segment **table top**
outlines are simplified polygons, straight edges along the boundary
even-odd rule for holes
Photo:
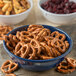
[[[18,24],[13,26],[14,28],[20,26],[20,25],[33,24],[45,24],[54,26],[59,28],[63,30],[69,34],[72,38],[73,40],[73,45],[74,43],[73,48],[71,52],[71,54],[70,52],[68,56],[71,57],[76,58],[76,35],[75,37],[76,33],[76,25],[58,25],[48,21],[43,17],[40,11],[37,6],[37,1],[39,0],[33,0],[34,4],[33,8],[29,15],[27,19],[22,22]],[[59,73],[55,71],[55,68],[49,70],[44,72],[33,72],[25,70],[21,68],[19,70],[15,71],[15,74],[18,76],[76,76],[76,71],[70,74],[65,74]],[[4,61],[5,61],[10,59],[8,55],[5,51],[3,47],[2,41],[0,41],[0,68],[2,64]],[[4,76],[4,75],[1,71],[0,69],[0,76]]]

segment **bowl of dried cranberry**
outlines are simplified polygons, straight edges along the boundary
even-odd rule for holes
[[[62,25],[67,24],[72,24],[76,23],[76,0],[39,0],[38,2],[38,6],[42,13],[45,18],[50,21],[54,23],[60,24],[64,24]]]

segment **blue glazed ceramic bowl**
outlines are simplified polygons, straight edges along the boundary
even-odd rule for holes
[[[48,28],[49,29],[53,32],[54,31],[59,31],[61,33],[66,35],[66,40],[69,42],[70,46],[68,50],[63,54],[62,55],[52,59],[44,60],[32,60],[21,58],[11,53],[6,46],[5,41],[3,41],[3,44],[4,48],[13,61],[19,64],[19,66],[25,69],[33,71],[43,71],[48,70],[54,67],[62,61],[67,54],[71,51],[72,47],[73,43],[72,45],[72,41],[71,38],[67,35],[68,34],[63,31],[55,27],[50,26],[46,25],[42,25],[45,27],[43,28]],[[13,34],[15,35],[17,31],[27,30],[27,29],[29,25],[24,25],[26,26],[22,26],[14,29],[6,35]]]

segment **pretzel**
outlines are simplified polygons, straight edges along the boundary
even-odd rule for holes
[[[63,53],[67,50],[66,49],[65,45],[63,41],[56,38],[55,38],[51,41],[51,45],[59,50],[59,52]]]
[[[46,52],[48,56],[52,56],[51,52],[51,48],[44,43],[42,41],[40,44],[44,47]]]
[[[16,35],[18,39],[19,38],[21,41],[25,41],[27,43],[28,42],[35,37],[34,35],[29,33],[30,32],[24,31],[20,32],[18,31]]]
[[[43,26],[39,25],[29,25],[28,30],[29,31],[33,28],[43,28]]]
[[[12,30],[12,27],[8,26],[0,26],[0,40],[3,40],[3,38],[6,34]]]
[[[65,62],[61,62],[58,67],[57,69],[59,72],[66,73],[72,72],[76,69],[75,68],[69,65],[67,65],[69,64]]]
[[[2,1],[0,1],[0,7],[1,9],[4,5],[4,2]]]
[[[40,55],[40,57],[44,60],[48,59],[52,59],[54,57],[49,57],[44,55]]]
[[[51,33],[51,36],[59,39],[63,41],[66,39],[65,35],[63,34],[61,34],[57,31],[53,31],[55,32]]]
[[[6,12],[7,8],[8,9],[10,5],[10,3],[6,3],[4,7],[2,9],[3,12]]]
[[[76,67],[76,60],[72,58],[66,58],[66,60],[72,67]]]
[[[12,6],[14,6],[14,10],[16,14],[22,13],[23,12],[27,10],[28,9],[26,9],[21,6],[20,5],[18,1],[17,0],[13,0],[14,5]]]
[[[29,45],[24,43],[25,42],[19,42],[16,46],[15,51],[15,55],[19,56],[23,58],[26,58],[30,51],[30,49]]]
[[[49,36],[45,36],[47,37],[44,37],[45,41],[47,42],[48,46],[51,46],[51,42],[54,38]]]
[[[4,14],[3,11],[0,10],[0,15],[3,15]]]
[[[50,30],[48,29],[42,29],[38,34],[36,37],[37,40],[39,41],[43,41],[44,40],[43,36],[50,36]]]
[[[18,64],[15,63],[9,60],[6,61],[6,63],[5,61],[1,67],[2,72],[5,73],[10,73],[14,71],[18,68]],[[6,70],[5,71],[5,69],[6,69]]]
[[[5,40],[7,48],[11,51],[13,51],[16,45],[19,41],[19,39],[15,36],[11,34],[8,35],[10,36],[4,36],[3,40],[4,39]]]
[[[63,42],[65,43],[66,49],[70,48],[69,47],[69,45],[68,41]]]
[[[12,73],[11,74],[7,74],[4,76],[16,76],[16,75]]]
[[[5,15],[10,15],[11,12],[13,8],[12,3],[10,1],[9,7],[6,12]]]
[[[37,54],[40,54],[41,50],[41,47],[38,41],[34,39],[32,39],[30,43],[37,51]]]
[[[30,7],[30,6],[26,0],[21,0],[20,2],[23,7],[27,9],[31,8]]]
[[[60,56],[62,54],[55,48],[51,48],[52,56],[55,57]]]
[[[35,57],[36,50],[34,48],[31,44],[25,44],[24,42],[19,42],[16,47],[15,50],[15,55],[19,56],[23,58],[27,58],[28,57],[28,59],[33,59],[33,57]],[[30,54],[29,57],[28,56],[28,54]],[[30,48],[32,50],[30,51]],[[29,53],[31,52],[32,52],[33,53]],[[28,46],[30,45],[30,47]]]

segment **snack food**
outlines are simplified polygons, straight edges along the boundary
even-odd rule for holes
[[[14,71],[18,68],[18,64],[15,63],[10,60],[7,60],[6,63],[5,61],[1,67],[2,72],[5,73],[10,73]]]
[[[67,14],[76,12],[76,2],[72,0],[73,1],[67,0],[48,0],[44,2],[41,4],[41,6],[42,8],[47,11],[52,13],[59,14]]]
[[[75,71],[75,67],[73,67],[66,62],[61,62],[57,68],[59,72],[66,73],[67,73]]]
[[[8,31],[9,33],[12,29],[12,27],[8,26],[0,26],[0,40],[3,40],[3,38],[7,33],[8,35]]]
[[[11,74],[7,74],[4,76],[16,76],[16,75],[12,73]]]
[[[66,60],[72,67],[76,67],[76,60],[72,58],[66,58]]]
[[[18,14],[23,12],[29,9],[30,8],[30,4],[26,1],[28,0],[1,0],[0,3],[0,15],[9,15]]]
[[[76,60],[72,58],[65,58],[65,61],[62,61],[57,67],[57,71],[61,72],[62,73],[70,73],[74,71],[75,71],[76,65]]]
[[[67,40],[66,41],[66,37],[65,35],[60,33],[57,31],[52,32],[48,29],[43,27],[44,26],[38,25],[30,25],[27,29],[27,31],[17,31],[16,35],[9,34],[9,35],[4,37],[4,39],[6,43],[6,45],[9,50],[9,51],[18,56],[26,59],[38,60],[42,60],[54,58],[61,55],[66,52],[69,47],[69,44]]]

